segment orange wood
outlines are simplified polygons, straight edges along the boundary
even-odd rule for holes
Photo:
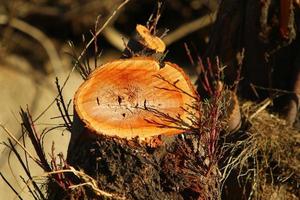
[[[153,120],[166,126],[175,126],[171,122],[167,122],[163,117],[156,116],[150,109],[155,109],[161,112],[168,114],[173,117],[180,115],[186,122],[191,123],[188,119],[189,115],[181,108],[192,110],[188,105],[194,104],[195,99],[189,95],[195,96],[196,92],[189,79],[179,67],[174,64],[166,62],[163,68],[160,67],[158,62],[150,58],[139,57],[130,59],[118,60],[108,63],[96,69],[80,87],[76,93],[74,100],[75,110],[88,129],[90,129],[97,133],[112,136],[118,136],[122,138],[129,138],[138,137],[142,139],[162,134],[176,134],[183,131],[175,128],[158,127],[157,124],[147,122],[147,120]],[[157,76],[161,76],[169,82],[174,83],[178,87],[190,95],[185,94],[176,89],[173,85],[168,83]]]
[[[145,26],[141,25],[137,25],[136,28],[137,33],[139,34],[142,39],[143,44],[150,49],[155,50],[157,52],[163,53],[165,51],[166,47],[164,42],[158,37],[152,35],[149,30]]]

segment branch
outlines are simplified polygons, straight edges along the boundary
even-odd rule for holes
[[[12,27],[30,36],[39,42],[43,47],[48,55],[50,61],[53,68],[53,71],[57,74],[62,68],[62,64],[59,56],[53,43],[42,31],[35,27],[19,19],[15,18],[10,19],[5,15],[0,15],[0,24],[7,24]]]
[[[167,35],[163,40],[167,46],[190,34],[196,31],[206,27],[210,25],[214,22],[216,18],[217,12],[213,12],[213,13],[208,14],[197,19],[193,21],[183,25],[178,28],[174,31]]]
[[[107,39],[109,43],[117,49],[121,51],[123,51],[124,50],[126,46],[124,45],[128,43],[128,37],[121,33],[112,26],[107,26],[103,31],[103,36]]]

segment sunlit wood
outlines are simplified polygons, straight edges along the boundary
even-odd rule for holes
[[[178,116],[190,125],[192,121],[188,120],[189,114],[184,109],[194,112],[190,107],[194,102],[195,91],[190,81],[181,69],[172,63],[165,63],[165,67],[161,68],[158,62],[150,58],[141,58],[118,60],[105,64],[93,72],[88,79],[80,87],[75,96],[74,102],[76,111],[82,121],[86,124],[87,128],[94,131],[95,133],[126,138],[138,137],[142,139],[153,136],[163,134],[176,134],[184,131],[174,127],[173,123],[155,112],[156,111],[169,115],[174,118]],[[149,120],[157,122],[158,123],[149,122]],[[158,124],[165,126],[160,128]]]
[[[141,38],[141,42],[148,48],[160,53],[164,52],[166,47],[164,42],[158,37],[152,35],[149,30],[145,26],[141,25],[137,25],[136,28],[137,33],[138,33]]]

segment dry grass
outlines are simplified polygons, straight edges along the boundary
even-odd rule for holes
[[[291,127],[287,126],[286,121],[271,113],[266,110],[266,107],[270,104],[270,100],[266,100],[260,104],[255,104],[251,102],[247,102],[242,105],[242,110],[245,116],[248,126],[242,134],[243,139],[227,144],[225,148],[230,148],[230,155],[227,159],[227,164],[224,173],[228,175],[232,169],[236,169],[239,171],[239,175],[238,179],[245,185],[250,183],[252,187],[250,190],[249,199],[298,199],[299,194],[300,176],[300,136],[299,132]]]

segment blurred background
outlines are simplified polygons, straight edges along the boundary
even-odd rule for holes
[[[6,127],[8,131],[18,138],[21,136],[20,118],[19,113],[20,107],[28,107],[36,124],[36,129],[41,132],[47,127],[54,127],[61,123],[58,110],[53,102],[57,94],[55,82],[57,76],[62,86],[65,79],[71,74],[69,79],[63,91],[66,102],[70,101],[82,80],[77,71],[71,72],[75,60],[70,55],[80,55],[85,46],[85,41],[89,41],[92,37],[96,21],[98,21],[98,27],[102,26],[123,1],[115,0],[1,0],[0,5],[0,88],[0,124]],[[218,0],[165,0],[162,6],[162,14],[157,28],[161,33],[168,30],[168,35],[164,38],[169,50],[165,60],[172,61],[182,66],[194,81],[197,71],[191,66],[185,47],[185,43],[195,52],[202,56],[209,41],[209,35],[218,5]],[[156,13],[157,1],[151,0],[132,0],[120,9],[96,41],[101,54],[98,65],[120,57],[124,47],[124,41],[134,34],[136,23],[145,25],[151,14]],[[7,136],[5,131],[0,128],[0,153],[0,171],[25,199],[28,199],[27,190],[21,178],[23,172],[20,165],[3,143]],[[56,153],[63,152],[65,156],[69,137],[69,133],[62,128],[53,131],[45,136],[45,147],[47,156],[51,151],[52,143],[54,143]],[[17,198],[1,178],[0,185],[0,193],[1,199],[10,199]],[[94,62],[94,49],[90,47],[87,51],[87,60]],[[42,172],[36,169],[35,175],[41,175]],[[69,47],[69,41],[73,42],[73,47]],[[32,169],[38,168],[33,165]]]

